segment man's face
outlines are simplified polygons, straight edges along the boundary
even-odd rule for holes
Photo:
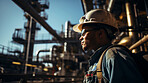
[[[81,37],[78,39],[81,41],[82,49],[86,51],[87,50],[91,50],[95,48],[97,43],[96,38],[97,40],[96,35],[96,30],[92,29],[93,28],[89,26],[85,26],[81,33]]]

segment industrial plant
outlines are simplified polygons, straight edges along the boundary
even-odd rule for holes
[[[23,46],[23,50],[19,50],[4,46],[0,44],[0,83],[82,83],[84,76],[85,72],[88,68],[88,61],[92,52],[92,51],[85,52],[83,51],[80,43],[79,38],[82,35],[73,31],[73,26],[78,23],[72,23],[69,19],[65,19],[65,26],[62,26],[62,31],[57,31],[52,28],[49,23],[47,23],[48,16],[45,10],[50,10],[50,0],[12,0],[20,9],[24,11],[24,17],[28,20],[24,24],[24,28],[16,28],[13,33],[12,36],[13,43],[18,44]],[[113,43],[123,45],[127,47],[132,53],[136,53],[143,57],[145,61],[148,61],[148,2],[145,0],[80,0],[84,15],[88,12],[93,9],[104,9],[112,13],[115,17],[117,21],[118,27],[119,30]],[[50,38],[48,39],[36,38],[36,32],[41,30],[42,26],[49,34]],[[41,44],[55,44],[51,48],[45,49],[40,49],[34,56],[34,46]],[[40,54],[45,53],[45,56]],[[80,12],[75,12],[78,13]]]

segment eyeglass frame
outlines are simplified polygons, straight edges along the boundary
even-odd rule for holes
[[[82,36],[84,36],[86,32],[91,31],[96,31],[102,29],[101,25],[100,27],[99,25],[101,24],[92,23],[90,24],[85,24],[82,26],[83,30],[82,28],[81,35]],[[95,27],[90,29],[86,29],[83,27],[87,27],[85,26],[93,27]],[[98,27],[99,27],[99,28],[98,29]]]

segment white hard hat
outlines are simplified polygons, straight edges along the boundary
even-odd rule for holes
[[[81,32],[82,30],[82,25],[85,24],[95,23],[107,25],[112,27],[113,30],[118,28],[117,27],[117,26],[115,18],[111,15],[111,13],[102,9],[95,9],[90,11],[80,18],[79,23],[79,24],[74,25],[73,30],[76,32]]]

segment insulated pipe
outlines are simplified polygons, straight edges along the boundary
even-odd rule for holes
[[[134,44],[128,49],[131,50],[139,46],[145,42],[148,41],[148,35],[145,36],[140,40]]]
[[[68,21],[66,21],[65,24],[65,38],[69,38],[69,29],[70,31],[69,26],[70,22]],[[68,42],[64,42],[64,52],[67,52],[68,44],[67,46]]]
[[[59,41],[63,43],[64,41],[64,39],[59,36],[55,31],[55,30],[52,29],[50,25],[48,25],[44,19],[39,15],[38,16],[38,12],[26,1],[28,0],[11,0],[14,2],[26,12],[29,14],[39,23],[51,34]]]
[[[71,22],[67,21],[65,23],[65,38],[69,38],[70,34],[69,35],[70,28],[69,30],[70,26],[69,28],[70,24],[70,23]]]

